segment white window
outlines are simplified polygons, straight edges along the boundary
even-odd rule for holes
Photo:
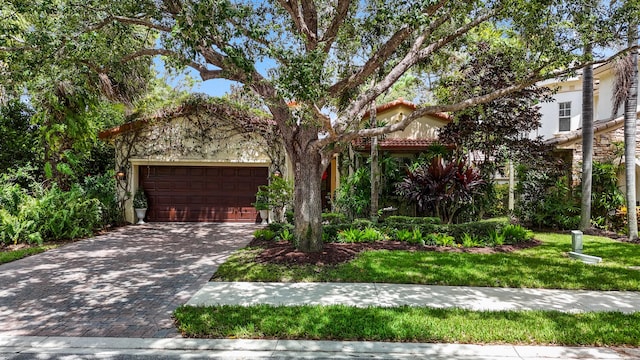
[[[559,131],[562,132],[571,130],[571,102],[560,102],[559,105]]]

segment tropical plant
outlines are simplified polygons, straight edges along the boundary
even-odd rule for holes
[[[272,240],[276,237],[276,233],[273,231],[269,229],[257,229],[259,230],[255,230],[253,234],[255,238],[259,239],[263,239],[268,241]]]
[[[412,231],[411,231],[407,229],[397,229],[394,236],[395,240],[405,242],[410,242],[413,236]]]
[[[355,228],[351,228],[349,229],[343,230],[339,232],[338,233],[337,240],[338,242],[347,243],[357,243],[362,241],[362,237],[363,235],[362,230]]]
[[[461,241],[462,246],[467,248],[470,247],[477,247],[482,245],[482,243],[473,238],[470,234],[466,233],[464,233],[462,238]]]
[[[405,179],[396,185],[397,193],[409,201],[415,202],[422,211],[435,215],[447,223],[451,223],[462,207],[470,204],[473,200],[473,195],[477,193],[484,182],[481,178],[479,172],[461,159],[446,162],[440,157],[435,157],[428,166],[422,165],[412,171],[408,171]]]
[[[295,239],[294,235],[295,234],[288,229],[290,228],[283,228],[281,232],[279,233],[278,237],[284,241],[291,242]]]
[[[370,205],[370,169],[367,167],[359,167],[352,175],[348,176],[341,181],[340,185],[336,191],[336,197],[334,203],[336,210],[346,214],[349,219],[366,216]]]
[[[530,241],[534,236],[533,232],[525,228],[520,225],[515,224],[509,224],[501,229],[500,234],[504,241],[505,244],[515,244]]]
[[[489,243],[494,246],[502,246],[505,242],[505,237],[501,231],[498,231],[494,230],[490,232],[489,237]]]
[[[454,237],[449,235],[445,233],[438,233],[436,234],[435,235],[435,241],[437,245],[442,246],[453,246],[455,245],[455,241]]]
[[[366,228],[362,230],[360,238],[362,242],[372,242],[385,240],[385,237],[382,232],[381,232],[377,229],[373,227],[366,227]]]

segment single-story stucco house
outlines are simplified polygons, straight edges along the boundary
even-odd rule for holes
[[[263,114],[236,107],[222,100],[186,104],[152,115],[134,119],[120,126],[100,132],[100,138],[113,144],[116,152],[116,170],[120,175],[117,181],[118,196],[124,204],[126,221],[135,222],[132,196],[139,187],[143,187],[150,201],[146,221],[253,222],[259,220],[257,212],[252,205],[258,186],[267,184],[269,175],[277,171],[292,180],[291,167],[283,147],[274,131],[275,125]],[[417,119],[403,131],[387,135],[379,144],[380,148],[404,156],[426,150],[437,138],[437,130],[451,120],[445,115]],[[400,99],[377,107],[377,118],[388,123],[399,120],[415,109],[415,104]],[[324,174],[322,188],[327,198],[331,198],[339,184],[338,160],[336,156]],[[354,141],[353,151],[367,151],[367,141]]]

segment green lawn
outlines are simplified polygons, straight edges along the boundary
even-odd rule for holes
[[[584,236],[584,253],[602,257],[604,262],[596,266],[587,265],[567,257],[571,247],[571,235],[547,233],[537,233],[535,238],[542,241],[542,245],[510,253],[486,254],[451,253],[444,252],[374,251],[362,253],[353,261],[335,267],[299,266],[284,266],[257,264],[253,260],[261,249],[244,249],[238,252],[219,268],[214,276],[213,281],[360,282],[397,283],[508,287],[609,290],[629,290],[640,291],[640,271],[629,266],[640,266],[640,245],[619,242],[607,238]]]
[[[0,264],[11,262],[25,257],[43,252],[51,249],[57,247],[56,245],[41,245],[43,246],[32,247],[18,250],[6,251],[0,252]]]
[[[640,314],[604,313],[569,314],[550,311],[520,311],[482,312],[465,310],[400,307],[392,308],[358,308],[338,305],[334,306],[278,306],[259,305],[250,307],[234,306],[197,307],[181,306],[174,313],[179,330],[187,337],[304,339],[317,340],[355,340],[423,342],[489,343],[581,345],[602,346],[640,346]]]

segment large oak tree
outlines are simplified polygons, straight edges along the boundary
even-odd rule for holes
[[[573,24],[565,15],[572,1],[476,0],[466,1],[448,0],[130,0],[56,0],[49,16],[62,20],[66,34],[54,48],[89,49],[94,46],[104,49],[104,44],[94,39],[108,39],[104,33],[117,31],[157,36],[157,41],[135,49],[115,43],[111,44],[121,63],[158,55],[164,56],[169,65],[190,67],[196,70],[203,80],[228,79],[242,84],[259,95],[279,130],[292,163],[295,180],[295,233],[300,250],[317,251],[322,249],[320,177],[333,156],[358,137],[370,137],[401,130],[417,118],[430,114],[457,111],[519,91],[542,79],[569,72],[569,66],[582,67],[574,51],[583,45],[574,39]],[[433,74],[433,78],[456,71],[473,57],[475,35],[488,23],[496,24],[497,36],[511,39],[511,54],[521,61],[511,81],[501,87],[486,89],[464,99],[419,105],[417,109],[398,123],[364,128],[360,122],[371,103],[381,96],[408,71],[418,67]],[[40,6],[41,0],[19,1],[22,7]],[[24,44],[11,44],[14,49],[31,50],[28,38]],[[91,51],[85,51],[87,64],[95,64]]]

